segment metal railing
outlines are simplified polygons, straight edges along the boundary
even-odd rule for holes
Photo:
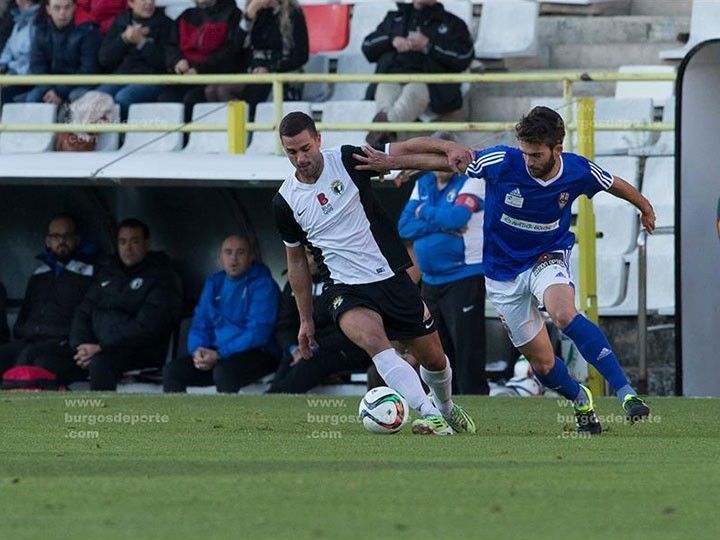
[[[675,324],[663,324],[648,326],[647,295],[647,245],[648,231],[641,226],[637,237],[638,257],[638,378],[638,392],[647,394],[648,386],[648,373],[647,358],[648,332],[673,329]],[[655,229],[653,235],[674,235],[674,226],[662,226]]]
[[[577,129],[572,117],[573,87],[577,83],[631,81],[674,81],[675,75],[671,73],[634,73],[563,71],[557,72],[490,73],[422,74],[314,74],[292,73],[187,75],[0,75],[0,86],[35,85],[159,84],[166,85],[231,84],[272,84],[275,117],[272,123],[248,122],[241,126],[236,125],[243,120],[237,115],[228,114],[228,125],[203,123],[138,125],[124,123],[88,124],[0,124],[0,131],[13,132],[58,132],[63,131],[104,133],[111,132],[137,132],[164,131],[203,132],[274,131],[282,119],[284,85],[290,83],[321,83],[340,84],[370,82],[406,83],[411,82],[444,83],[499,84],[537,82],[561,82],[563,86],[563,97],[566,108],[565,116],[569,134]],[[420,122],[382,123],[333,123],[319,122],[318,129],[329,131],[394,131],[417,132],[428,131],[428,124]],[[511,130],[515,125],[511,122],[432,122],[432,130],[492,132]],[[594,129],[602,131],[630,130],[643,131],[670,131],[675,127],[668,123],[597,123]],[[572,151],[572,138],[568,138],[568,150]],[[277,140],[277,152],[282,151]]]

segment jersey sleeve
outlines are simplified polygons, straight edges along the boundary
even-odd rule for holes
[[[476,152],[474,161],[467,167],[466,175],[472,178],[482,178],[490,182],[497,177],[497,173],[502,167],[507,155],[506,147],[497,146]]]
[[[484,209],[485,187],[485,180],[478,178],[467,178],[456,199],[455,200],[455,205],[466,207],[473,213],[479,212]]]
[[[613,184],[614,180],[614,176],[610,173],[606,171],[592,161],[586,159],[587,172],[585,185],[583,187],[583,193],[590,198],[600,191],[607,191]]]
[[[354,167],[361,164],[358,160],[353,157],[353,154],[364,154],[360,147],[348,145],[343,145],[340,149],[342,161],[345,168],[348,173],[358,187],[365,186],[369,188],[372,176],[378,176],[378,172],[363,170],[358,170]],[[372,147],[381,152],[387,152],[385,146],[377,145]]]
[[[295,219],[291,208],[283,196],[277,192],[272,201],[272,208],[276,226],[284,243],[288,247],[297,247],[301,245],[304,235],[303,231]]]

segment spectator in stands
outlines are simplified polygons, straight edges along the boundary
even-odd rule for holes
[[[296,303],[289,282],[284,287],[280,305],[280,312],[276,329],[276,337],[283,354],[281,363],[269,392],[274,393],[304,393],[319,385],[329,376],[340,372],[365,371],[371,363],[370,357],[341,333],[335,324],[325,304],[326,299],[322,297],[323,281],[311,251],[306,248],[307,259],[313,282],[313,316],[315,327],[315,336],[318,346],[311,359],[303,359],[297,344],[298,333],[300,326],[300,318]]]
[[[473,43],[467,26],[463,20],[445,10],[437,0],[413,0],[412,4],[397,4],[397,11],[389,12],[374,32],[368,35],[363,42],[362,49],[368,61],[377,63],[376,73],[458,73],[468,68],[474,56]],[[368,88],[368,99],[375,99],[377,110],[374,122],[414,122],[429,108],[438,115],[448,113],[462,108],[462,97],[460,84],[431,84],[411,82],[407,83],[382,83]],[[382,144],[393,140],[393,135],[388,132],[371,132],[366,140],[371,144]]]
[[[255,74],[291,72],[298,70],[307,62],[309,54],[308,32],[303,12],[296,0],[247,0],[244,16],[241,22],[241,27],[247,34],[245,45],[250,55],[248,71]],[[234,99],[241,99],[248,102],[254,110],[257,103],[263,102],[268,98],[271,88],[270,84],[208,85],[205,90],[206,101],[228,101]],[[285,85],[285,99],[300,99],[298,92],[292,93],[293,85]]]
[[[403,239],[412,240],[417,263],[422,271],[422,295],[437,323],[443,348],[450,359],[453,371],[453,394],[489,394],[489,389],[485,374],[485,287],[482,260],[484,183],[460,174],[436,171],[424,173],[417,178],[412,194],[401,215],[398,231]]]
[[[75,352],[74,358],[78,366],[89,371],[91,390],[114,390],[123,373],[135,369],[159,367],[164,363],[170,336],[178,321],[181,312],[182,296],[179,278],[171,268],[169,258],[164,253],[151,251],[150,231],[146,224],[136,219],[126,219],[119,224],[117,238],[117,256],[106,269],[99,272],[75,314],[70,335],[70,344]]]
[[[277,347],[273,338],[273,331],[277,317],[280,292],[267,267],[255,259],[249,239],[245,236],[231,235],[224,239],[219,252],[219,260],[222,270],[211,275],[206,281],[190,327],[187,346],[191,354],[179,357],[164,367],[164,392],[184,392],[188,386],[208,386],[214,383],[219,392],[235,393],[242,387],[276,370],[277,364]]]
[[[50,221],[45,241],[45,251],[37,257],[41,264],[29,279],[23,301],[14,327],[15,341],[0,348],[0,370],[4,371],[15,365],[32,365],[43,368],[55,374],[59,383],[63,385],[84,378],[84,373],[75,364],[68,340],[71,324],[75,310],[82,300],[92,281],[94,268],[86,256],[79,252],[80,238],[74,218],[66,214],[60,214]]]
[[[17,5],[15,0],[0,0],[0,49],[3,49],[12,32],[14,21],[12,11]]]
[[[102,43],[99,53],[99,62],[103,68],[117,74],[163,74],[165,70],[165,44],[174,24],[162,11],[156,9],[155,0],[128,0],[129,9],[116,17]],[[112,95],[116,103],[120,104],[122,120],[126,120],[129,106],[134,103],[156,101],[162,90],[162,85],[147,85],[133,84],[125,85],[105,84],[98,87],[97,90]]]
[[[11,10],[14,23],[10,34],[0,54],[0,74],[19,75],[27,75],[29,70],[31,45],[35,28],[36,16],[40,7],[36,0],[17,0],[17,4]],[[30,86],[8,86],[2,88],[0,99],[3,104],[12,102],[18,97],[30,90]]]
[[[4,344],[9,342],[10,338],[10,334],[8,325],[7,320],[7,293],[4,285],[0,281],[0,344]]]
[[[176,21],[167,42],[166,53],[166,68],[172,73],[184,75],[215,73],[240,73],[245,71],[247,66],[246,52],[243,46],[246,36],[246,32],[239,27],[242,13],[237,7],[234,0],[195,0],[196,7],[185,10]],[[179,85],[172,87],[166,87],[158,99],[159,101],[184,102],[187,122],[191,119],[193,104],[205,101],[205,85]]]
[[[114,19],[128,7],[129,0],[77,0],[77,5],[74,17],[74,21],[76,25],[80,25],[89,22],[93,23],[98,26],[102,35],[106,35],[108,32]]]
[[[46,9],[49,19],[38,18],[37,26],[32,44],[29,74],[96,74],[101,72],[97,57],[101,37],[94,24],[86,23],[76,26],[73,20],[75,5],[75,0],[48,0]],[[27,95],[26,102],[44,102],[59,105],[66,101],[74,101],[88,91],[89,87],[62,85],[44,85],[33,88]]]

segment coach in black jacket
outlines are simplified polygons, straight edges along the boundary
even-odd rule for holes
[[[74,316],[69,342],[76,352],[75,359],[78,366],[89,369],[91,390],[114,390],[123,373],[135,369],[161,366],[164,361],[170,336],[180,317],[182,298],[179,278],[171,268],[168,257],[162,252],[150,252],[150,234],[147,225],[137,219],[127,219],[118,225],[118,258],[104,271],[100,271]]]
[[[363,41],[362,50],[369,62],[377,62],[376,73],[448,73],[461,72],[468,68],[473,58],[474,53],[472,40],[466,23],[456,16],[445,11],[441,3],[434,0],[413,0],[412,4],[397,3],[397,11],[389,12],[374,32],[368,35]],[[376,89],[372,84],[368,89],[368,99],[375,99],[378,111],[374,121],[413,122],[429,108],[437,114],[443,114],[462,108],[461,84],[391,83],[379,83]],[[375,144],[389,143],[389,133],[375,132],[368,135],[368,143]]]
[[[41,262],[28,281],[24,298],[14,326],[15,341],[0,347],[0,371],[4,371],[15,365],[32,365],[43,368],[55,374],[59,383],[64,385],[85,376],[73,362],[73,353],[68,344],[71,323],[75,310],[82,300],[92,281],[94,268],[89,261],[78,253],[80,238],[75,220],[70,215],[60,214],[50,221],[45,239],[46,250],[36,258]]]

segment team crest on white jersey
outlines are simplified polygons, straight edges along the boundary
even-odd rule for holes
[[[330,189],[339,196],[343,194],[345,190],[345,187],[341,180],[337,179],[339,180],[334,180],[330,185]]]
[[[567,192],[563,192],[559,194],[558,199],[558,204],[561,209],[565,207],[567,204],[569,200],[570,194]]]
[[[506,194],[505,199],[505,204],[517,208],[522,208],[524,203],[524,199],[519,189],[520,188],[514,188],[510,193]]]

